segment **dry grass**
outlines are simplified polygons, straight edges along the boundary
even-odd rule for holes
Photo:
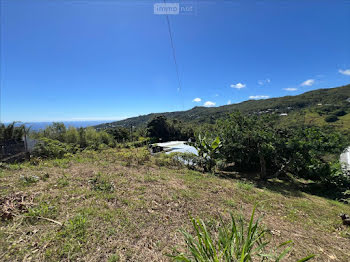
[[[7,261],[168,261],[166,254],[171,252],[173,246],[183,246],[183,237],[178,231],[181,227],[191,231],[189,215],[202,218],[208,222],[215,221],[220,215],[228,219],[229,212],[245,214],[248,218],[255,202],[260,202],[259,214],[264,216],[263,224],[272,231],[272,243],[281,243],[290,239],[294,241],[296,247],[285,261],[292,261],[312,253],[318,254],[316,261],[350,261],[350,231],[342,226],[338,214],[342,212],[350,214],[350,206],[338,202],[299,192],[287,192],[258,187],[253,184],[234,179],[226,179],[189,170],[178,165],[165,157],[150,157],[145,149],[132,149],[128,150],[107,150],[100,152],[85,152],[67,159],[36,162],[36,166],[29,163],[18,165],[12,165],[0,171],[0,198],[4,199],[20,193],[30,200],[33,196],[33,204],[27,207],[26,212],[14,212],[14,218],[0,221],[0,260]],[[22,178],[33,176],[40,179],[28,183]]]

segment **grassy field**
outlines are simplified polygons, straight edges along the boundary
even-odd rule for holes
[[[248,218],[255,203],[259,202],[258,215],[263,217],[263,226],[271,230],[271,244],[278,244],[288,240],[294,240],[294,249],[284,261],[295,261],[299,258],[314,253],[318,255],[314,261],[350,261],[350,230],[343,226],[338,215],[343,212],[350,214],[350,206],[341,203],[302,192],[286,182],[277,180],[261,183],[246,179],[238,174],[231,178],[201,173],[187,169],[165,156],[152,157],[145,149],[110,149],[100,152],[87,151],[64,159],[28,162],[23,164],[14,164],[0,168],[0,261],[170,261],[166,254],[171,253],[173,246],[183,250],[184,244],[183,238],[178,230],[182,228],[191,230],[190,216],[201,218],[214,228],[219,217],[229,220],[229,213],[243,214]]]
[[[332,123],[327,123],[325,120],[326,115],[321,116],[316,112],[308,110],[304,110],[302,113],[296,112],[291,113],[288,117],[285,118],[281,120],[282,126],[300,125],[302,123],[306,125],[313,126],[317,126],[322,127],[329,126],[333,127],[337,130],[342,131],[347,131],[347,133],[350,129],[350,113],[349,113],[344,116],[339,116],[337,121]]]

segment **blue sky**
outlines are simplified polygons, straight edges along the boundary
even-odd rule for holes
[[[119,119],[154,112],[185,110],[198,106],[218,106],[246,100],[299,94],[309,90],[339,86],[350,83],[350,1],[333,0],[329,1],[280,1],[276,0],[254,1],[183,1],[179,2],[193,8],[189,12],[176,15],[169,15],[182,87],[179,91],[165,15],[155,15],[153,4],[163,1],[147,1],[47,0],[43,1],[25,0],[1,0],[1,121],[39,121]]]

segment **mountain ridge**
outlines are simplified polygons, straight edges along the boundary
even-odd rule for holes
[[[151,113],[146,115],[142,115],[108,123],[96,125],[95,128],[100,129],[111,128],[119,126],[128,127],[132,126],[139,127],[144,126],[152,119],[157,116],[163,115],[169,119],[175,119],[186,122],[205,123],[210,123],[228,114],[238,110],[246,114],[258,114],[267,110],[273,110],[277,113],[284,113],[293,110],[295,111],[319,105],[338,105],[345,104],[350,106],[349,100],[350,96],[350,84],[338,87],[319,89],[310,91],[294,96],[287,96],[258,100],[248,100],[235,104],[212,107],[196,106],[188,110],[183,111],[179,111],[156,113]]]

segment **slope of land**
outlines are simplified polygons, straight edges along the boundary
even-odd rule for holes
[[[155,113],[130,118],[123,120],[105,124],[97,125],[96,128],[101,129],[118,126],[130,127],[131,126],[144,126],[153,118],[160,115],[163,115],[170,119],[177,119],[186,122],[196,123],[213,122],[217,119],[221,118],[237,110],[247,114],[275,113],[279,114],[282,113],[299,112],[302,110],[306,110],[303,114],[310,111],[312,109],[324,106],[349,104],[346,100],[350,98],[350,85],[340,87],[325,89],[320,89],[308,92],[295,96],[289,96],[260,100],[251,100],[236,104],[228,105],[217,107],[195,107],[186,111]]]
[[[263,224],[271,231],[272,243],[277,244],[292,239],[295,244],[293,251],[285,261],[293,261],[313,252],[317,254],[315,261],[350,261],[350,230],[342,226],[339,213],[350,213],[350,206],[337,202],[302,192],[293,184],[277,180],[262,184],[236,177],[223,178],[186,169],[164,155],[150,156],[146,149],[108,149],[98,153],[88,151],[60,160],[48,160],[7,166],[0,169],[0,217],[0,260],[5,261],[153,261],[168,261],[166,254],[171,252],[173,246],[183,249],[183,238],[177,229],[184,228],[191,231],[189,215],[202,218],[214,227],[219,215],[228,220],[229,213],[249,215],[255,203],[260,202],[258,214],[263,216]]]

